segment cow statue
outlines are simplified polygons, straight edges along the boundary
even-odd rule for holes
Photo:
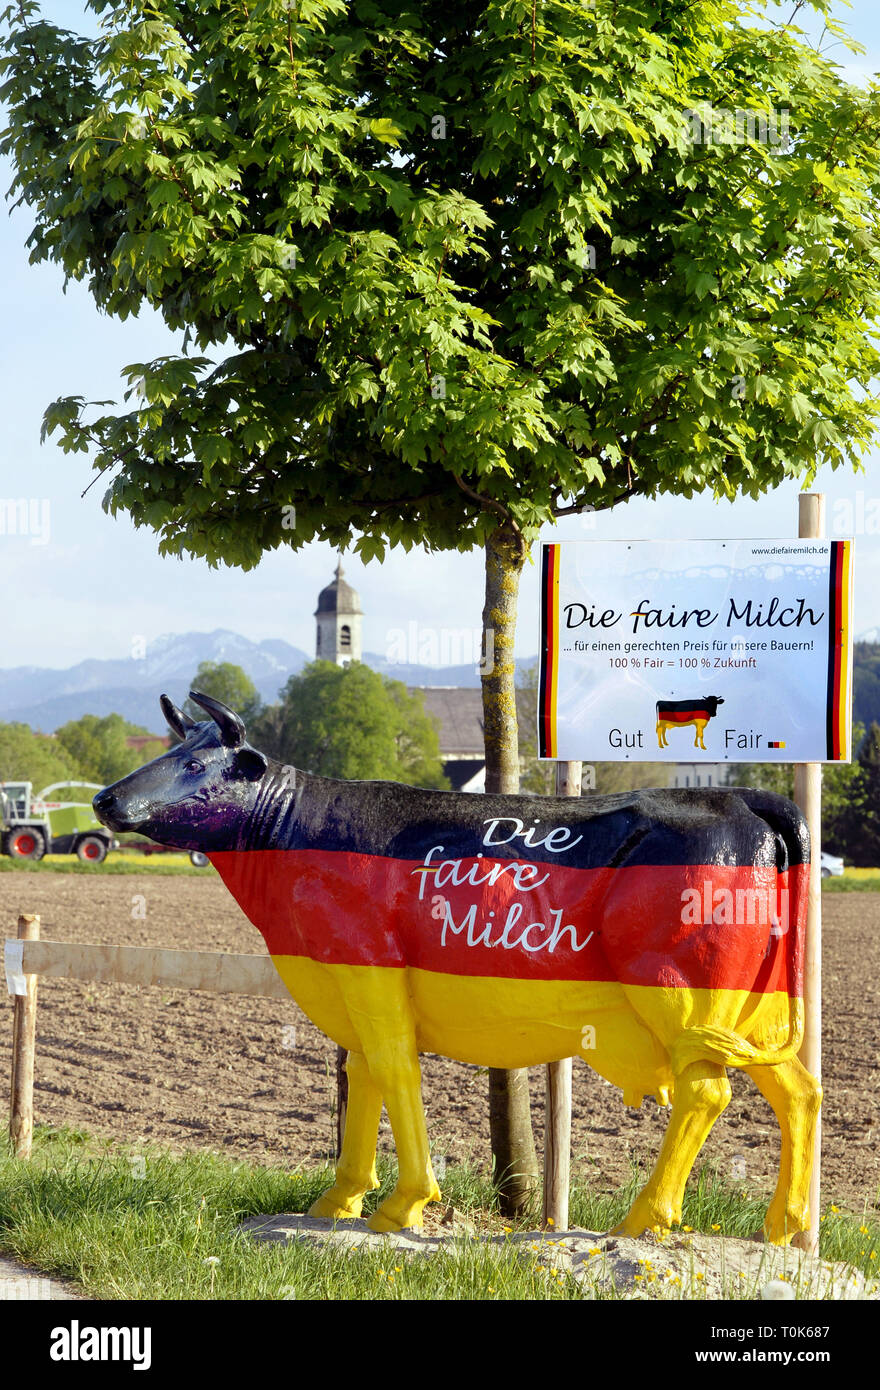
[[[163,695],[161,707],[180,744],[96,795],[93,806],[102,822],[115,831],[136,831],[175,848],[204,851],[264,941],[291,995],[319,1029],[348,1051],[349,1105],[335,1183],[312,1206],[311,1215],[335,1219],[360,1216],[364,1194],[378,1186],[374,1155],[383,1100],[400,1160],[398,1184],[367,1223],[378,1232],[418,1227],[426,1204],[441,1197],[431,1166],[420,1088],[421,1050],[491,1068],[514,1069],[580,1055],[636,1108],[647,1094],[672,1110],[656,1167],[618,1229],[631,1236],[680,1222],[683,1190],[698,1153],[731,1094],[726,1067],[745,1069],[776,1113],[782,1134],[780,1175],[763,1227],[769,1241],[782,1245],[808,1226],[808,1183],[821,1088],[797,1059],[803,1031],[802,983],[809,844],[805,821],[789,800],[759,790],[643,790],[580,799],[443,793],[390,782],[333,780],[281,766],[250,746],[240,717],[214,698],[190,692],[209,719],[195,723]]]

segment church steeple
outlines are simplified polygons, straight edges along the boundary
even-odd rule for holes
[[[344,666],[353,661],[360,661],[362,656],[361,633],[362,611],[358,594],[345,580],[340,558],[338,558],[334,581],[321,591],[315,615],[317,627],[316,634],[316,658]]]

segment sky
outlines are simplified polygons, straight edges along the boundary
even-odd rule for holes
[[[317,594],[332,578],[337,556],[327,544],[273,552],[252,572],[209,568],[204,562],[159,557],[154,534],[101,511],[102,482],[83,495],[94,476],[85,455],[65,456],[53,441],[39,444],[42,410],[60,394],[98,400],[121,399],[121,368],[177,349],[178,343],[153,313],[121,324],[98,314],[84,286],[71,284],[64,293],[62,272],[54,266],[29,267],[25,242],[31,226],[27,211],[0,212],[0,416],[0,499],[34,499],[28,535],[0,535],[0,666],[66,667],[86,658],[119,658],[164,634],[229,628],[253,639],[281,638],[311,653],[314,649],[314,611]],[[364,613],[363,650],[389,654],[403,628],[444,651],[444,633],[480,626],[484,567],[481,553],[433,555],[391,550],[383,563],[362,564],[351,553],[342,558],[346,577],[360,593]],[[669,539],[796,536],[798,485],[777,489],[759,502],[714,503],[710,498],[638,500],[593,518],[567,518],[542,533],[545,540]],[[827,494],[828,535],[856,535],[855,633],[880,625],[880,441],[861,473],[823,471],[813,489]],[[837,4],[834,11],[867,52],[856,58],[841,46],[823,48],[839,62],[848,81],[863,82],[880,69],[880,7],[875,0],[855,0],[851,7]],[[522,576],[517,651],[524,658],[537,652],[537,565]],[[44,0],[44,15],[80,33],[93,30],[95,17],[71,0]],[[815,41],[823,24],[812,15],[799,21]],[[0,160],[3,190],[9,186],[12,171]]]

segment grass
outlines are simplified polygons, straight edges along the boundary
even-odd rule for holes
[[[90,875],[149,874],[160,876],[189,875],[193,876],[216,877],[216,871],[209,865],[200,869],[192,865],[186,852],[176,853],[164,853],[148,856],[136,851],[111,851],[107,858],[98,865],[82,863],[75,854],[65,855],[48,855],[39,861],[13,860],[4,855],[0,855],[0,872],[59,873],[65,874],[78,873]]]
[[[822,883],[822,891],[832,893],[865,891],[880,892],[880,868],[862,868],[846,867],[842,876],[823,878]]]
[[[95,1297],[141,1300],[413,1299],[428,1300],[584,1299],[583,1290],[568,1274],[550,1278],[539,1253],[489,1246],[465,1236],[450,1250],[429,1258],[410,1258],[395,1250],[354,1252],[302,1242],[287,1245],[255,1242],[235,1229],[246,1216],[282,1211],[303,1213],[333,1178],[330,1167],[290,1171],[231,1160],[217,1154],[173,1154],[96,1140],[82,1131],[38,1127],[31,1162],[15,1162],[6,1143],[0,1152],[0,1249],[47,1273],[72,1278]],[[765,1203],[742,1187],[728,1185],[706,1167],[689,1186],[682,1223],[695,1230],[744,1237],[761,1225]],[[822,1224],[822,1255],[848,1261],[868,1275],[876,1275],[880,1244],[880,1219],[848,1215],[831,1208]],[[444,1182],[444,1198],[482,1230],[503,1231],[489,1180],[472,1165],[449,1165]],[[603,1231],[621,1218],[642,1178],[635,1169],[629,1184],[613,1193],[595,1193],[581,1180],[572,1187],[571,1224]],[[394,1185],[394,1167],[381,1163],[382,1190],[367,1201],[368,1212]]]

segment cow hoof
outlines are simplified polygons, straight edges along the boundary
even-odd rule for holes
[[[421,1197],[414,1200],[410,1197],[392,1193],[377,1209],[367,1222],[368,1229],[384,1233],[396,1232],[410,1228],[419,1229],[423,1223],[423,1209],[428,1202],[440,1200],[441,1196],[439,1188],[435,1187],[428,1198]]]
[[[612,1236],[627,1236],[635,1239],[649,1231],[659,1236],[667,1236],[676,1220],[671,1213],[658,1211],[646,1203],[641,1203],[637,1200],[620,1224],[607,1233]]]
[[[421,1208],[415,1208],[402,1220],[398,1220],[391,1212],[385,1213],[380,1206],[367,1223],[368,1229],[377,1230],[386,1236],[394,1234],[400,1230],[421,1230]]]
[[[802,1219],[791,1213],[784,1214],[780,1217],[773,1216],[768,1212],[763,1228],[763,1237],[768,1243],[778,1246],[786,1246],[790,1245],[794,1237],[804,1231],[809,1229],[809,1221],[807,1217]]]
[[[307,1214],[311,1217],[328,1218],[333,1220],[350,1219],[355,1219],[361,1216],[363,1196],[350,1197],[343,1201],[341,1194],[337,1194],[335,1188],[331,1188],[320,1196],[309,1209]]]

